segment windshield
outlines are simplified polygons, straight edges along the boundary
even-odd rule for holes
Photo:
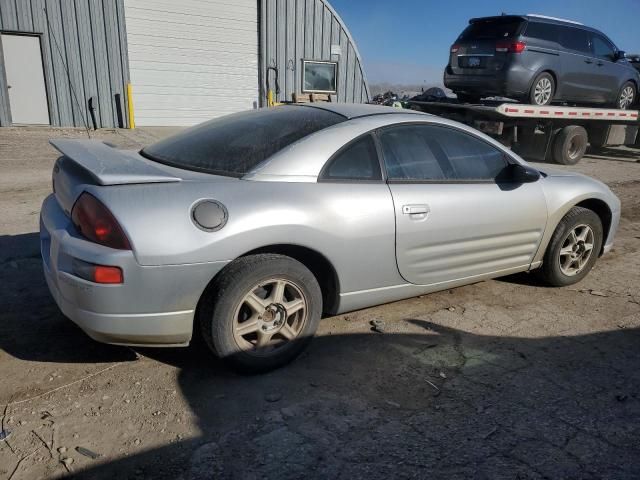
[[[263,161],[284,148],[302,138],[320,130],[346,120],[344,116],[320,109],[298,106],[281,106],[279,107],[248,111],[230,115],[208,121],[185,130],[175,135],[144,148],[140,153],[149,159],[175,167],[221,175],[239,177],[243,176]]]
[[[515,36],[523,22],[521,19],[508,18],[506,19],[499,19],[481,20],[475,21],[468,26],[459,37],[457,41],[474,40],[493,40],[505,38],[510,38]]]

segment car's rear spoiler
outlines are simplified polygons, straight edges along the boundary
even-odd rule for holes
[[[143,157],[137,152],[119,150],[99,141],[92,140],[50,139],[51,145],[76,164],[83,168],[100,185],[110,185],[152,183],[178,182],[182,180],[170,174]]]

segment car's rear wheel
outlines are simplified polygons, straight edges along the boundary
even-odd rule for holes
[[[617,101],[616,108],[625,110],[630,108],[635,103],[636,99],[636,89],[635,85],[631,82],[626,82],[622,87],[619,93]]]
[[[228,266],[206,291],[200,308],[199,319],[204,340],[215,354],[236,369],[251,373],[272,370],[289,362],[299,355],[311,340],[317,328],[322,310],[322,297],[319,285],[314,275],[301,263],[289,257],[273,254],[258,254],[237,259]]]
[[[565,165],[575,165],[584,155],[588,145],[588,135],[586,130],[580,126],[567,126],[558,132],[553,142],[552,154],[554,162]]]
[[[547,72],[543,72],[535,78],[530,91],[529,97],[529,101],[531,104],[541,106],[548,105],[552,102],[555,91],[555,81],[552,75]]]
[[[588,209],[580,207],[574,207],[565,215],[556,228],[545,253],[542,267],[540,273],[543,279],[552,286],[565,286],[574,284],[582,280],[594,266],[601,248],[603,239],[603,230],[601,221],[597,214]]]

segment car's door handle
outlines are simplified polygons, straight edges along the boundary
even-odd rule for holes
[[[604,65],[604,63],[602,62],[598,62],[597,65],[598,66],[600,67]]]
[[[422,214],[426,214],[430,212],[429,206],[425,204],[413,204],[409,205],[403,205],[402,210],[403,214],[412,215]]]
[[[585,59],[584,62],[588,64],[592,64],[593,62],[593,61],[589,59]]]

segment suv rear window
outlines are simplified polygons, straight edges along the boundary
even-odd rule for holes
[[[211,120],[187,129],[177,134],[144,148],[140,153],[148,159],[179,168],[226,176],[241,177],[263,161],[289,145],[313,133],[346,120],[344,116],[320,109],[301,106],[281,106],[238,113]]]
[[[458,41],[483,40],[493,40],[514,37],[519,31],[525,20],[510,18],[505,19],[500,19],[478,20],[470,24],[462,33],[458,38]]]

